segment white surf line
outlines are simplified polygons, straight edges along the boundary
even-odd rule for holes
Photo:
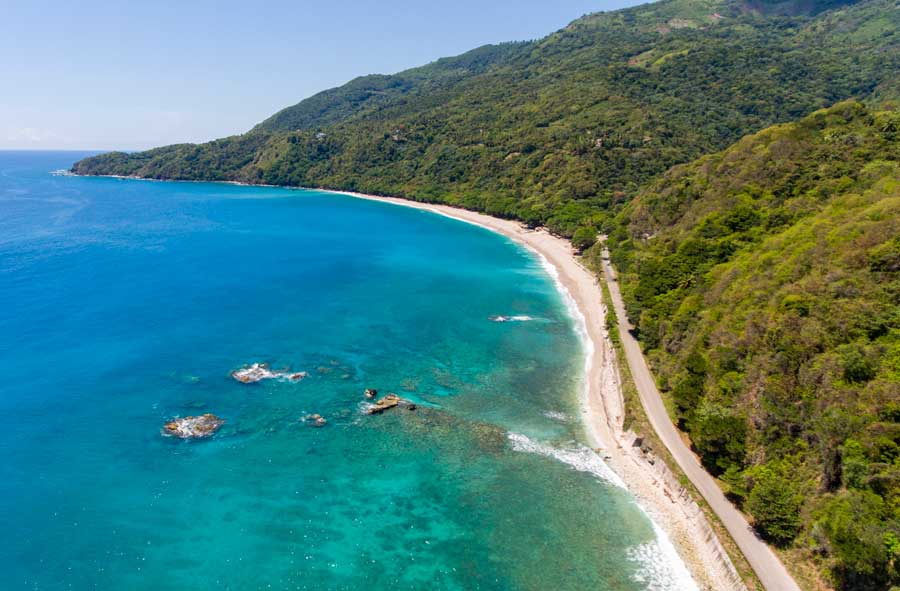
[[[561,296],[571,317],[575,322],[576,331],[581,340],[585,358],[583,371],[584,385],[580,401],[582,408],[587,408],[590,390],[590,371],[592,367],[595,345],[588,330],[585,316],[574,297],[562,282],[558,268],[541,252],[522,238],[499,230],[486,224],[439,209],[440,205],[403,199],[377,196],[345,191],[317,190],[321,191],[422,210],[485,229],[510,241],[534,255],[551,278],[556,289]],[[634,550],[634,556],[646,557],[648,545],[659,547],[658,555],[664,560],[640,561],[642,569],[638,574],[639,582],[648,584],[648,591],[700,591],[697,584],[666,533],[653,518],[650,512],[629,492],[632,500],[650,522],[655,534],[655,541],[636,546],[645,550]],[[605,469],[597,472],[613,474],[615,480],[603,479],[627,490],[625,483],[593,450],[587,449]],[[520,451],[534,451],[546,455],[543,448],[556,449],[528,440],[535,448],[519,439]],[[586,429],[599,439],[587,418],[583,422]],[[655,576],[650,573],[665,573],[665,576]],[[604,442],[608,446],[614,446],[615,442]]]
[[[635,578],[640,582],[648,585],[648,591],[699,591],[699,588],[665,531],[659,526],[649,510],[642,505],[634,495],[630,495],[632,501],[650,522],[654,532],[655,540],[629,549],[629,558],[640,564],[641,569]],[[582,395],[579,401],[582,408],[587,406],[590,393],[590,377],[595,349],[595,345],[588,330],[586,318],[575,299],[560,279],[559,270],[545,256],[528,245],[523,245],[536,254],[564,302],[570,317],[574,322],[575,331],[581,341],[585,359],[583,371],[583,380]],[[592,450],[585,448],[602,465],[602,469],[595,469],[593,461],[585,464],[594,469],[584,469],[576,465],[571,451],[559,450],[551,456],[582,471],[589,471],[627,491],[626,483]],[[593,430],[588,418],[584,421],[586,429]]]

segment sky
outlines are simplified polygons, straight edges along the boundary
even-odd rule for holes
[[[201,142],[246,131],[271,114],[317,92],[365,74],[392,73],[490,43],[540,38],[584,14],[638,4],[641,0],[456,0],[449,2],[398,0],[249,0],[195,1],[83,0],[76,2],[33,0],[0,0],[0,149],[140,149],[180,142]]]

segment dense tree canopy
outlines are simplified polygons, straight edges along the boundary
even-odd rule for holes
[[[367,76],[319,94],[274,115],[248,133],[200,145],[179,145],[132,155],[104,155],[76,164],[75,171],[86,174],[122,174],[171,179],[209,179],[354,190],[450,203],[543,225],[569,237],[581,227],[598,227],[613,207],[626,200],[637,188],[674,165],[726,147],[744,135],[775,123],[792,120],[847,97],[892,96],[899,61],[900,17],[891,0],[873,0],[809,17],[834,2],[792,2],[747,4],[731,0],[665,0],[659,3],[586,16],[541,40],[487,47],[391,76]]]
[[[165,179],[219,180],[352,190],[447,203],[539,225],[569,237],[579,250],[591,247],[600,228],[608,230],[629,313],[660,380],[704,464],[751,515],[763,536],[824,566],[846,588],[885,590],[900,583],[900,114],[889,107],[900,97],[900,13],[895,0],[759,0],[665,0],[629,9],[586,16],[540,40],[485,47],[395,75],[362,77],[281,111],[247,133],[199,145],[176,145],[133,154],[111,153],[80,161],[72,170],[82,174],[114,174]]]
[[[744,139],[729,149],[676,168],[642,191],[622,212],[610,237],[613,257],[621,273],[626,304],[664,390],[672,397],[681,427],[687,430],[705,465],[728,485],[731,496],[753,516],[761,533],[772,541],[826,555],[838,582],[851,589],[885,589],[900,582],[897,562],[900,536],[900,112],[873,112],[854,102],[845,102],[791,124],[776,126]]]

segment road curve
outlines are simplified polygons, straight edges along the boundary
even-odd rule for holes
[[[618,321],[619,331],[628,363],[642,404],[653,428],[682,470],[702,495],[729,532],[735,541],[767,591],[800,591],[799,587],[771,548],[757,536],[745,518],[727,499],[710,474],[706,472],[696,457],[682,439],[671,420],[637,341],[630,331],[634,328],[628,321],[616,276],[609,259],[609,252],[604,247],[602,255],[603,270]]]

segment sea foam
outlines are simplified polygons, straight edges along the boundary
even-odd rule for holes
[[[295,382],[302,380],[307,376],[307,372],[274,371],[269,368],[267,364],[261,363],[254,363],[249,366],[233,371],[231,374],[234,379],[242,383],[248,384],[257,382],[268,379],[283,380]]]
[[[532,453],[555,459],[569,466],[578,471],[590,473],[600,479],[622,489],[626,488],[624,483],[618,475],[601,459],[599,455],[589,448],[582,446],[570,448],[557,448],[544,443],[537,442],[522,434],[510,432],[507,436],[514,451]]]
[[[513,315],[509,316],[503,315],[495,315],[489,317],[489,320],[493,322],[503,323],[504,322],[524,322],[534,320],[534,318],[530,316],[526,315]]]
[[[654,540],[633,547],[628,550],[628,558],[639,565],[639,571],[634,575],[635,581],[647,585],[648,591],[698,591],[699,588],[667,535],[643,506],[632,497],[635,504],[647,518],[654,530]],[[605,481],[627,490],[625,483],[593,450],[583,446],[576,449],[557,449],[545,444],[534,442],[523,435],[510,433],[509,437],[515,450],[532,452],[554,458],[580,471],[591,473]],[[570,317],[574,322],[574,329],[582,344],[584,355],[584,383],[580,403],[584,408],[589,397],[589,378],[595,349],[595,345],[588,331],[586,319],[573,296],[562,282],[557,268],[541,252],[528,248],[535,254],[561,296]]]
[[[634,576],[635,580],[646,585],[648,591],[698,591],[698,587],[665,532],[651,519],[655,537],[653,541],[632,547],[627,552],[629,559],[638,564],[639,570]]]
[[[634,580],[645,585],[648,591],[698,591],[697,585],[666,534],[640,504],[635,499],[635,504],[647,518],[653,528],[654,539],[627,549],[627,557],[639,567],[634,576]],[[522,434],[510,432],[507,436],[514,451],[537,454],[557,460],[580,472],[589,473],[601,480],[627,491],[625,483],[602,459],[596,452],[584,446],[568,448],[559,448],[535,441]]]

